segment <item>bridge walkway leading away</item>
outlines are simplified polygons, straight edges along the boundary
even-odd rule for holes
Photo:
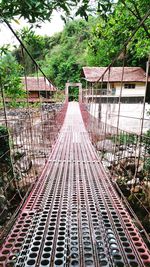
[[[58,140],[50,157],[46,168],[31,192],[1,250],[0,259],[0,266],[5,267],[9,266],[24,267],[77,266],[83,267],[116,266],[120,267],[123,266],[150,266],[150,258],[148,250],[132,221],[126,209],[123,205],[105,172],[89,139],[88,134],[84,126],[78,103],[73,102],[69,104],[64,124],[61,130]]]

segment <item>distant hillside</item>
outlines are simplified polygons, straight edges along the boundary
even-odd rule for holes
[[[46,56],[44,61],[42,63],[42,67],[45,73],[54,80],[56,85],[60,88],[64,88],[65,84],[68,80],[71,82],[78,82],[81,78],[81,71],[82,67],[88,64],[88,58],[87,60],[88,51],[87,53],[88,47],[88,43],[91,37],[91,33],[94,21],[94,19],[90,19],[88,23],[84,20],[77,20],[67,23],[63,31],[63,32],[56,34],[52,37],[50,39],[52,46],[49,52]]]
[[[67,81],[74,82],[78,82],[81,78],[81,70],[83,66],[107,66],[124,45],[126,41],[133,32],[148,9],[149,1],[145,0],[145,4],[142,6],[140,0],[135,0],[136,4],[130,2],[125,5],[119,1],[119,2],[115,4],[113,12],[108,14],[106,19],[100,16],[94,17],[90,16],[88,22],[82,19],[67,22],[62,32],[56,34],[51,37],[45,36],[45,37],[37,35],[32,31],[25,29],[19,34],[33,56],[39,63],[44,71],[51,80],[55,83],[58,88],[63,89]],[[128,45],[125,60],[125,66],[141,66],[145,69],[145,64],[150,53],[150,30],[149,32],[150,24],[150,16],[141,26],[132,39],[132,42]],[[28,56],[26,55],[25,63],[27,74],[34,75],[35,71]],[[20,63],[23,65],[20,48],[14,51],[14,53]],[[122,66],[123,62],[123,54],[114,64],[114,66]]]

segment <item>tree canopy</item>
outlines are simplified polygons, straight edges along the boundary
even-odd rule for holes
[[[91,66],[107,66],[120,50],[125,42],[135,29],[149,8],[149,0],[120,0],[114,4],[113,2],[105,0],[100,1],[96,0],[93,10],[98,8],[99,12],[96,16],[90,15],[88,21],[84,19],[69,20],[66,24],[63,31],[60,33],[55,34],[51,37],[38,35],[32,30],[25,28],[18,34],[29,51],[50,79],[60,88],[64,88],[65,84],[68,80],[71,82],[77,82],[80,80],[82,67],[86,65]],[[150,18],[148,18],[141,26],[128,46],[125,65],[130,66],[140,66],[145,67],[145,62],[150,52],[150,44],[149,40],[150,30]],[[77,4],[76,14],[79,14],[77,10],[81,7],[88,14],[88,8],[91,4],[91,0],[75,1],[71,1],[53,1],[47,2],[47,5],[51,3],[51,5],[55,3],[51,8],[65,10],[71,14],[71,9]],[[23,60],[21,47],[19,47],[12,52],[22,66],[26,68],[26,73],[29,75],[34,75],[35,69],[28,55],[24,52],[25,56]],[[37,16],[35,11],[34,15],[36,21],[45,18],[44,11]],[[122,66],[122,59],[118,59],[115,63],[116,66]],[[19,5],[18,3],[17,11],[20,16],[23,16],[24,12],[19,11]],[[29,21],[31,22],[32,13],[29,8],[28,13],[30,16]],[[30,0],[33,6],[40,1]],[[20,6],[28,4],[20,1]],[[11,2],[9,8],[11,5],[15,6],[15,1]],[[6,2],[3,0],[2,3],[8,5],[9,1]],[[10,18],[14,17],[13,10]],[[64,8],[64,3],[68,7]],[[43,0],[41,4],[44,4]],[[85,14],[81,12],[81,15]]]
[[[68,80],[71,82],[78,82],[80,79],[82,66],[86,64],[86,51],[88,44],[88,40],[90,37],[90,25],[92,22],[90,23],[83,20],[78,20],[76,21],[72,21],[67,24],[62,33],[53,36],[53,41],[55,44],[46,56],[44,61],[41,62],[41,67],[42,65],[44,71],[56,84],[60,88],[64,88],[65,84]]]
[[[95,25],[93,31],[93,37],[90,42],[90,52],[91,60],[90,64],[102,65],[107,65],[114,58],[117,53],[121,48],[125,42],[136,28],[139,23],[142,19],[149,8],[149,1],[145,0],[131,0],[123,1],[125,0],[120,0],[116,6],[113,14],[110,14],[107,23],[101,17]],[[127,49],[128,50],[126,63],[130,66],[139,65],[144,66],[146,59],[150,52],[150,44],[149,40],[150,30],[150,16],[141,26],[128,46]],[[98,60],[95,63],[95,58]]]
[[[136,6],[134,1],[128,0],[125,2],[122,0],[117,3],[115,8],[112,13],[107,14],[107,20],[101,16],[89,16],[89,20],[80,19],[67,22],[62,32],[55,34],[51,37],[45,36],[45,37],[37,35],[33,30],[24,29],[20,32],[20,36],[26,46],[33,56],[38,62],[43,70],[50,79],[55,83],[58,88],[64,88],[65,84],[68,80],[71,82],[78,82],[81,77],[81,71],[83,66],[107,66],[120,50],[127,39],[129,38],[148,8],[148,1],[144,0],[144,6],[141,6],[141,0],[136,0]],[[150,18],[148,18],[141,26],[130,43],[127,48],[126,63],[127,66],[140,66],[145,67],[145,63],[150,52],[150,43],[148,37],[150,33],[149,29],[150,23]],[[28,74],[34,75],[34,70],[29,58],[26,56],[25,61],[27,73]],[[22,63],[20,47],[14,52],[20,63]],[[115,62],[115,66],[122,66],[122,59],[119,59]]]
[[[18,98],[20,99],[24,97],[25,97],[25,91],[23,90],[22,81],[21,83],[22,70],[21,66],[18,63],[15,58],[15,57],[12,56],[11,53],[5,50],[5,53],[1,52],[0,63],[0,85],[2,88],[4,95],[4,97],[9,98],[11,99],[10,104],[10,106],[13,106]]]
[[[106,12],[110,11],[111,9],[112,4],[113,0],[98,0],[94,1],[88,0],[53,0],[27,0],[29,1],[16,0],[10,1],[12,0],[1,0],[0,7],[1,20],[8,19],[6,20],[15,19],[17,15],[18,16],[28,20],[30,23],[34,23],[40,21],[50,20],[53,11],[56,10],[62,11],[64,15],[70,16],[75,15],[75,16],[79,15],[87,19],[88,17],[88,13],[94,10],[97,11],[103,15],[101,16],[106,16]]]
[[[45,36],[45,37],[39,35],[34,32],[36,31],[31,30],[27,27],[25,27],[16,34],[20,37],[20,38],[24,44],[29,53],[31,54],[35,61],[36,60],[40,60],[44,59],[45,55],[48,53],[48,49],[50,49],[49,42],[48,43],[49,38]],[[35,72],[35,67],[37,67],[33,64],[32,60],[25,50],[24,53],[21,48],[21,46],[20,46],[16,48],[12,53],[23,67],[25,67],[26,73],[29,74]]]

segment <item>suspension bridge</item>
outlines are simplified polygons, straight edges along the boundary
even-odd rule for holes
[[[63,266],[98,267],[102,266],[113,267],[135,267],[150,266],[150,257],[149,250],[145,241],[145,237],[150,238],[124,199],[117,189],[113,177],[106,171],[93,145],[94,141],[98,134],[103,142],[103,151],[105,147],[105,139],[111,136],[115,143],[112,148],[114,152],[114,157],[110,159],[111,163],[121,160],[122,156],[134,158],[136,163],[135,178],[137,173],[141,158],[145,160],[147,156],[147,146],[142,147],[146,139],[143,135],[143,124],[142,122],[140,135],[134,133],[134,141],[130,133],[124,131],[123,136],[127,140],[131,138],[134,144],[128,154],[122,148],[122,155],[116,157],[116,149],[119,144],[122,132],[119,128],[119,117],[124,70],[124,60],[123,58],[122,77],[118,113],[117,129],[107,124],[107,109],[105,123],[90,115],[84,102],[88,101],[87,94],[82,95],[81,83],[74,84],[79,86],[79,102],[68,102],[68,88],[71,84],[67,82],[65,103],[61,103],[57,112],[42,103],[43,98],[39,97],[40,109],[34,110],[29,106],[28,80],[34,80],[25,76],[24,81],[27,93],[27,108],[12,116],[12,111],[7,111],[7,101],[5,97],[3,85],[1,85],[1,95],[3,103],[2,123],[5,123],[6,128],[12,131],[5,131],[0,138],[5,144],[6,139],[13,140],[12,149],[10,145],[0,158],[3,164],[4,174],[2,174],[5,196],[8,197],[7,206],[11,206],[16,196],[23,200],[12,217],[8,227],[9,231],[3,231],[0,253],[0,267],[53,267]],[[43,75],[42,79],[45,85],[46,96],[48,83],[52,89],[56,89],[43,72],[24,45],[17,36],[9,24],[6,23],[21,44],[22,54],[26,52],[31,59],[37,70],[37,88],[39,88],[39,71]],[[23,158],[24,154],[28,156],[18,168],[17,156]],[[5,206],[0,209],[0,218],[5,215],[6,211]],[[143,102],[143,123],[145,110],[146,90]],[[92,103],[96,104],[97,98],[92,91]],[[104,75],[108,70],[108,81],[110,77],[111,65],[105,70]],[[145,79],[145,88],[147,88],[148,80],[148,70]],[[9,158],[11,159],[6,170],[4,163]],[[25,188],[26,195],[22,195],[21,188]],[[9,188],[15,193],[10,195]],[[103,80],[103,75],[98,80]],[[145,144],[149,144],[148,138]],[[109,104],[107,96],[107,104]]]
[[[70,102],[67,111],[65,119],[57,141],[42,173],[31,192],[21,210],[13,226],[2,247],[0,257],[0,266],[14,266],[18,267],[41,266],[126,266],[149,266],[150,262],[150,258],[148,250],[124,205],[116,192],[97,155],[92,145],[84,125],[78,102]]]

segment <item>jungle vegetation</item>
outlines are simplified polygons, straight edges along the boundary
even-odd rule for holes
[[[63,31],[55,34],[51,37],[47,36],[37,35],[32,28],[23,28],[18,34],[21,39],[33,57],[38,63],[46,74],[54,83],[58,88],[63,89],[65,84],[68,80],[71,82],[76,82],[80,80],[81,76],[81,71],[83,66],[107,66],[123,46],[124,43],[134,30],[149,8],[149,0],[138,0],[134,1],[130,0],[125,1],[123,0],[116,2],[109,0],[94,1],[95,5],[90,5],[90,1],[86,0],[82,1],[82,6],[79,0],[73,1],[51,1],[48,5],[46,1],[35,1],[31,0],[26,2],[19,1],[8,1],[2,0],[0,6],[1,12],[1,21],[16,19],[17,14],[27,19],[31,24],[50,19],[53,10],[61,10],[66,22],[65,26]],[[126,66],[141,66],[145,69],[145,63],[150,52],[150,44],[149,40],[150,34],[150,16],[141,26],[135,35],[127,50],[126,61]],[[11,54],[4,58],[1,54],[0,62],[2,67],[3,61],[7,66],[7,58],[11,56],[11,62],[16,60],[16,63],[13,62],[13,71],[18,73],[18,64],[25,67],[27,75],[35,75],[35,69],[28,55],[25,53],[23,58],[20,45]],[[76,4],[77,6],[75,15],[79,15],[85,19],[80,18],[72,20],[70,19],[72,10]],[[122,60],[118,59],[114,64],[118,66],[122,66]],[[16,86],[16,80],[12,74],[12,79]],[[18,77],[18,85],[20,82]],[[18,86],[19,91],[20,90],[19,84]],[[8,72],[10,67],[9,65]]]
[[[149,4],[147,0],[138,0],[134,1],[130,0],[124,1],[122,0],[117,3],[111,5],[111,11],[106,11],[103,17],[102,12],[95,14],[94,10],[88,16],[88,20],[79,18],[74,20],[68,19],[63,31],[55,34],[50,37],[37,35],[34,30],[27,28],[22,29],[18,34],[32,55],[39,64],[48,77],[54,82],[58,88],[63,89],[65,84],[68,80],[71,82],[78,82],[81,78],[81,71],[83,66],[107,66],[113,59],[129,37],[149,8]],[[141,66],[145,69],[145,63],[150,52],[150,44],[149,40],[150,34],[150,16],[141,26],[128,46],[125,65],[130,66]],[[30,59],[27,54],[24,63],[26,68],[27,74],[34,75],[35,71],[31,63]],[[23,65],[23,60],[20,47],[16,48],[13,53],[13,54],[21,65]],[[120,58],[115,62],[115,66],[122,66],[122,59]]]

